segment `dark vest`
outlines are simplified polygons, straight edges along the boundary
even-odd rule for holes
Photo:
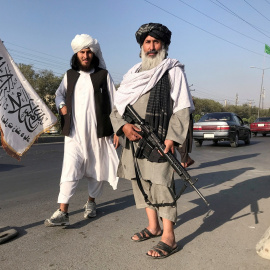
[[[113,130],[109,116],[111,112],[111,107],[109,93],[108,94],[107,77],[108,71],[103,69],[97,68],[94,73],[90,74],[94,90],[94,95],[95,107],[97,126],[97,137],[99,138],[112,135],[113,134]],[[73,95],[76,83],[80,75],[77,71],[71,69],[67,71],[67,89],[66,98],[65,102],[67,107],[67,114],[61,117],[62,134],[68,136],[70,132],[72,115],[72,105]]]

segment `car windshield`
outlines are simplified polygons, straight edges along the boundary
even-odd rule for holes
[[[199,122],[218,121],[230,121],[232,120],[231,115],[230,113],[209,113],[205,115],[199,120]]]
[[[263,117],[261,118],[257,118],[255,122],[270,122],[270,117]]]

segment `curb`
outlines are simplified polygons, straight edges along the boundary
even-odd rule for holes
[[[64,140],[65,136],[56,136],[50,135],[48,136],[40,136],[35,143],[35,144],[40,143],[47,143],[60,142],[64,142]]]

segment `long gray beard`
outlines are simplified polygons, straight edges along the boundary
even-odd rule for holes
[[[159,65],[166,57],[167,51],[165,48],[163,48],[159,51],[158,52],[155,56],[156,57],[148,57],[147,55],[143,50],[143,48],[141,48],[141,53],[142,63],[141,70],[139,71],[144,71],[152,69]]]

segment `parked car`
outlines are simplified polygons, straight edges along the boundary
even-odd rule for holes
[[[250,124],[250,129],[254,136],[257,136],[257,133],[261,133],[264,137],[265,135],[270,133],[270,117],[260,117],[255,120],[255,122]]]
[[[46,131],[45,134],[58,134],[59,132],[59,131],[54,125],[53,127]]]
[[[239,143],[239,140],[243,140],[246,144],[250,144],[251,132],[249,127],[243,121],[239,116],[234,113],[228,112],[216,112],[212,113],[208,113],[203,116],[198,122],[194,123],[193,128],[193,137],[195,141],[195,145],[198,147],[202,145],[203,141],[207,140],[208,141],[213,141],[215,145],[220,141],[229,141],[232,148],[233,147],[237,147]]]

